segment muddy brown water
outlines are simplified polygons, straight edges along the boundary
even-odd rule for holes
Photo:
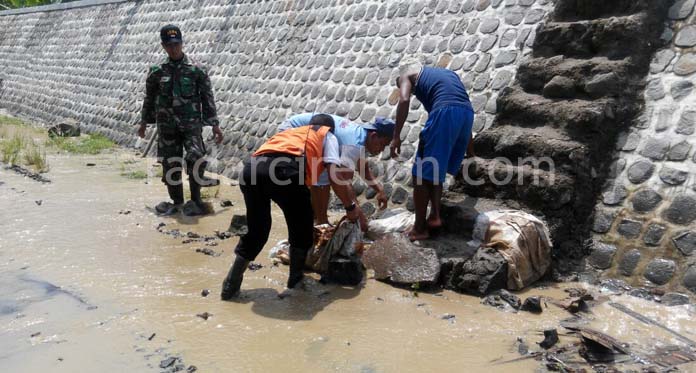
[[[287,274],[287,267],[271,265],[267,251],[286,234],[280,211],[274,209],[274,225],[269,243],[257,260],[264,268],[245,274],[242,301],[232,303],[219,301],[219,287],[231,261],[237,238],[220,241],[218,246],[206,246],[200,242],[188,243],[155,230],[162,221],[166,228],[206,235],[226,229],[233,214],[245,212],[237,187],[223,185],[214,203],[216,215],[195,219],[157,217],[147,208],[165,198],[165,187],[154,177],[142,181],[121,177],[123,161],[137,159],[125,151],[93,156],[50,155],[50,184],[42,184],[0,169],[0,370],[8,372],[142,372],[159,371],[159,362],[167,356],[181,356],[186,366],[195,365],[199,372],[267,371],[416,372],[430,371],[517,372],[535,371],[540,365],[534,359],[501,365],[501,361],[518,358],[515,340],[521,336],[534,352],[542,329],[557,327],[570,314],[550,304],[542,315],[503,312],[480,304],[480,299],[447,291],[415,294],[368,278],[359,290],[310,282],[308,289],[280,300]],[[636,321],[604,303],[593,309],[591,326],[643,348],[661,344],[681,344],[674,336]],[[615,296],[611,298],[696,339],[694,313],[690,306],[665,307],[633,297]],[[587,285],[565,284],[527,290],[519,296],[538,295],[564,298],[563,288]],[[222,254],[217,257],[204,255],[194,250],[205,246]],[[130,168],[150,170],[149,161],[137,160]],[[221,209],[218,199],[231,199],[236,206]],[[205,311],[213,315],[206,321],[196,315]],[[200,296],[203,289],[210,289],[209,297]],[[696,371],[696,366],[684,367],[684,371]]]

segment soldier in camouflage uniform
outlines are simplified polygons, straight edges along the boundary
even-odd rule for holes
[[[168,53],[168,58],[163,64],[151,66],[146,83],[146,94],[142,110],[142,119],[138,134],[144,138],[147,123],[156,123],[159,132],[158,145],[158,158],[163,167],[163,181],[167,187],[172,202],[162,202],[155,207],[158,212],[169,214],[177,212],[184,202],[182,176],[181,172],[184,164],[188,175],[192,202],[187,203],[184,209],[189,215],[200,215],[205,213],[205,208],[200,195],[201,186],[210,181],[203,176],[207,163],[205,159],[206,150],[202,135],[202,126],[211,125],[218,144],[224,139],[219,125],[209,76],[203,67],[191,61],[182,51],[182,37],[180,29],[173,25],[167,25],[160,30],[163,49]]]

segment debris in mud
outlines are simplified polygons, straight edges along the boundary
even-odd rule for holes
[[[529,352],[529,347],[526,343],[522,337],[518,337],[516,341],[517,351],[520,355],[527,355]]]
[[[224,208],[227,207],[233,207],[234,205],[232,201],[228,200],[224,200],[220,202],[220,206]]]
[[[88,167],[91,167],[96,166],[96,163],[86,163],[87,168]]]
[[[255,271],[259,270],[263,268],[263,265],[259,263],[255,263],[253,262],[248,265],[248,269],[251,271]]]
[[[521,302],[519,298],[506,290],[502,289],[497,291],[496,291],[482,299],[481,304],[487,305],[503,310],[510,310],[515,311],[519,310],[521,306]]]
[[[220,244],[216,242],[206,242],[205,245],[208,246],[217,246]]]
[[[552,329],[544,330],[544,339],[542,342],[538,343],[540,347],[545,348],[543,349],[548,349],[552,347],[557,343],[559,342],[558,334],[556,328]]]
[[[131,210],[122,210],[118,212],[120,213],[118,214],[125,215],[129,215],[131,212]]]
[[[52,181],[48,179],[37,173],[35,173],[25,168],[18,165],[11,165],[13,166],[6,167],[6,169],[14,171],[16,173],[29,178],[38,182],[45,183],[49,183]]]
[[[156,335],[156,333],[153,333],[148,339],[148,341],[152,341]]]
[[[195,316],[202,318],[203,320],[207,320],[211,317],[213,316],[213,315],[207,312],[203,312],[203,313],[198,314]]]
[[[39,206],[41,206],[43,201],[41,200],[35,200],[35,203]]]
[[[232,237],[232,233],[231,233],[228,231],[217,231],[217,229],[214,233],[218,239],[223,240],[228,239]]]
[[[640,321],[646,324],[655,326],[661,329],[670,333],[678,338],[692,347],[696,347],[696,342],[672,329],[652,319],[638,313],[619,303],[610,302],[609,305]]]
[[[447,313],[442,316],[441,317],[442,320],[451,320],[456,318],[456,316],[452,314]]]
[[[195,251],[202,254],[215,257],[218,257],[222,254],[208,248],[199,248],[195,250]]]
[[[166,226],[166,223],[162,222],[160,222],[156,228],[157,229],[159,230],[160,229]]]
[[[41,332],[37,332],[32,334],[29,336],[32,338],[38,337],[37,336],[41,335]]]
[[[179,359],[176,357],[170,357],[161,361],[159,365],[160,368],[165,369],[170,367],[174,365]]]
[[[228,231],[233,235],[238,236],[242,236],[248,233],[247,220],[246,215],[233,215],[231,221]]]
[[[187,373],[192,373],[197,371],[197,367],[193,365],[192,365],[187,368]]]
[[[203,289],[201,292],[201,296],[203,297],[207,297],[210,293],[211,292],[207,289]]]
[[[535,313],[539,314],[543,312],[543,309],[541,305],[541,301],[540,297],[536,296],[532,296],[527,298],[526,298],[522,305],[520,309],[531,313]]]
[[[589,304],[586,302],[594,300],[594,296],[590,294],[584,289],[567,289],[566,292],[571,296],[560,301],[549,299],[549,302],[559,307],[564,309],[569,312],[574,314],[580,312],[587,312],[589,309]]]
[[[186,236],[189,238],[197,239],[201,237],[200,235],[194,232],[187,232]]]

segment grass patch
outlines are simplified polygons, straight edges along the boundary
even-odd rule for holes
[[[146,179],[148,176],[147,172],[140,170],[132,170],[134,171],[122,172],[121,175],[129,179],[136,179],[134,180]]]
[[[115,143],[106,137],[100,134],[89,134],[89,135],[76,138],[55,137],[49,140],[49,143],[59,149],[70,153],[79,154],[86,154],[95,155],[100,153],[105,150],[115,147]]]
[[[6,126],[5,125],[21,126],[25,126],[25,123],[18,119],[17,118],[0,115],[0,125]]]
[[[0,151],[2,154],[2,162],[6,164],[13,165],[18,164],[18,161],[21,159],[20,154],[24,148],[27,141],[25,137],[21,134],[15,133],[12,137],[8,139],[4,139],[0,144]]]
[[[46,172],[50,169],[46,158],[46,154],[45,149],[37,145],[32,141],[27,147],[24,153],[24,160],[26,165],[33,166],[36,171],[41,173]]]

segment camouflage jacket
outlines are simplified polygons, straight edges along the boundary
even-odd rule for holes
[[[206,70],[199,64],[191,62],[185,55],[181,61],[175,62],[168,58],[165,62],[160,65],[151,66],[146,82],[146,93],[142,110],[142,123],[156,123],[160,126],[167,127],[173,127],[194,128],[209,125],[215,126],[219,124],[210,80]]]

